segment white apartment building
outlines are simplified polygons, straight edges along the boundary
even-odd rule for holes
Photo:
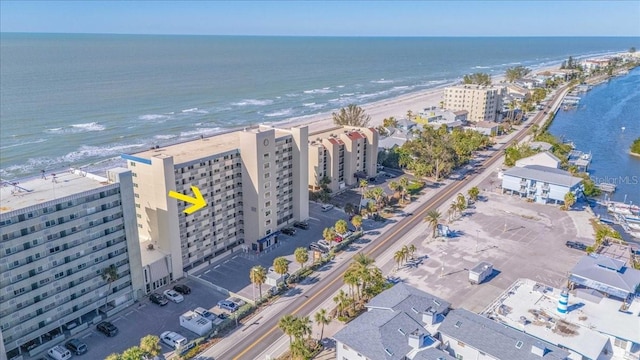
[[[132,175],[128,169],[117,168],[108,171],[106,178],[76,170],[55,174],[43,174],[41,178],[15,183],[3,182],[0,192],[0,337],[3,341],[4,350],[0,354],[0,358],[8,359],[40,353],[102,319],[103,314],[110,315],[127,307],[142,295],[143,282],[134,204]],[[103,271],[113,266],[117,268],[117,279],[109,284],[102,276]]]
[[[308,154],[308,176],[310,189],[317,189],[321,180],[326,177],[332,181],[327,186],[333,192],[357,184],[359,179],[372,177],[376,175],[378,141],[379,133],[373,128],[346,127],[333,128],[319,132],[309,134]]]
[[[279,229],[294,221],[308,218],[307,127],[296,127],[286,130],[262,126],[257,128],[231,132],[165,147],[158,147],[132,155],[123,155],[133,175],[136,213],[142,247],[142,257],[147,291],[151,291],[175,279],[181,278],[185,270],[235,251],[261,251],[276,243]],[[191,186],[197,186],[208,204],[190,215],[184,212],[191,204],[168,197],[170,190],[193,197]]]
[[[500,113],[503,106],[503,97],[506,93],[504,87],[473,85],[457,85],[445,88],[444,92],[443,105],[444,109],[453,111],[464,110],[468,111],[467,120],[476,122],[481,121],[491,121],[495,122],[501,120]]]

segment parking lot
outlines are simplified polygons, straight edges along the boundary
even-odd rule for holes
[[[588,214],[578,211],[573,214],[559,210],[558,206],[529,203],[517,197],[482,191],[483,201],[479,201],[459,218],[448,223],[446,216],[446,209],[441,209],[442,221],[447,223],[454,234],[448,238],[433,239],[427,224],[423,223],[407,235],[409,241],[417,246],[416,260],[398,270],[391,253],[385,254],[386,259],[378,259],[378,263],[383,265],[383,272],[391,273],[407,283],[450,301],[454,307],[462,307],[475,312],[483,310],[518,278],[528,278],[549,285],[560,288],[566,285],[568,272],[586,252],[564,246],[567,240],[592,244],[593,240],[580,228],[589,227]],[[470,285],[467,271],[481,261],[487,261],[493,264],[494,272],[487,281],[479,285]],[[490,188],[490,178],[478,186],[481,188]]]
[[[121,353],[130,347],[139,345],[141,338],[149,334],[158,336],[165,331],[174,331],[191,340],[199,336],[180,326],[179,321],[179,316],[188,310],[192,310],[197,307],[212,308],[220,299],[226,299],[225,295],[194,281],[182,280],[177,283],[186,284],[191,288],[191,293],[184,296],[184,301],[177,304],[170,301],[167,305],[161,306],[152,303],[146,298],[108,320],[118,328],[118,334],[113,337],[109,337],[98,331],[94,325],[76,336],[79,339],[87,344],[89,351],[80,358],[93,359],[103,359],[111,353]],[[162,343],[162,350],[166,357],[173,353],[170,347]]]
[[[253,266],[260,265],[267,269],[273,265],[273,261],[276,257],[283,256],[289,260],[289,273],[293,273],[300,268],[300,264],[296,262],[293,253],[298,246],[307,248],[310,243],[322,239],[322,232],[324,228],[333,226],[338,219],[347,219],[346,214],[336,207],[328,211],[321,211],[321,204],[310,203],[310,219],[308,220],[309,228],[305,230],[296,228],[296,233],[292,236],[280,234],[277,246],[266,250],[261,253],[250,252],[244,253],[240,252],[221,262],[213,264],[192,274],[202,279],[235,293],[248,300],[252,300],[259,295],[259,289],[252,286],[249,276],[249,271]],[[271,287],[263,283],[262,288],[263,294]]]

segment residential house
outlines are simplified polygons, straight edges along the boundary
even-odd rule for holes
[[[539,203],[545,203],[564,204],[564,198],[567,193],[573,193],[577,199],[582,196],[583,187],[582,178],[572,176],[569,172],[563,170],[537,165],[528,165],[523,167],[513,167],[503,172],[502,181],[502,193],[518,194],[518,195]]]
[[[515,166],[518,167],[523,167],[533,165],[537,165],[552,168],[559,169],[561,164],[561,160],[551,153],[547,151],[544,151],[522,159],[516,161]]]

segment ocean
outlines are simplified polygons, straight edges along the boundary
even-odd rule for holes
[[[612,183],[618,186],[612,195],[602,194],[602,200],[609,199],[627,203],[640,204],[640,158],[629,154],[631,143],[640,136],[640,68],[636,68],[627,75],[613,78],[608,82],[596,86],[590,91],[582,95],[579,105],[573,110],[560,110],[549,128],[549,132],[557,137],[574,142],[576,149],[593,155],[589,169],[590,178],[596,183]]]
[[[69,167],[94,166],[127,153],[209,135],[228,129],[332,111],[351,103],[360,105],[438,86],[459,80],[465,74],[479,71],[501,76],[506,68],[518,65],[534,68],[559,63],[572,55],[576,58],[625,51],[632,46],[640,48],[639,38],[375,38],[313,37],[173,36],[36,34],[2,33],[0,37],[0,178],[13,181],[38,174],[41,170],[52,171]]]

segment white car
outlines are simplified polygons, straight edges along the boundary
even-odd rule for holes
[[[238,307],[239,308],[246,304],[246,302],[241,299],[237,297],[231,297],[227,299],[227,300],[232,302],[236,304]]]
[[[326,204],[322,206],[321,209],[324,212],[329,211],[334,208],[334,205],[328,204]]]
[[[184,299],[184,297],[180,294],[174,290],[170,289],[163,291],[164,296],[168,299],[176,303],[179,303],[183,301]]]
[[[175,332],[170,331],[166,331],[161,334],[160,339],[166,344],[171,347],[175,349],[179,349],[187,344],[187,339],[183,336]]]

